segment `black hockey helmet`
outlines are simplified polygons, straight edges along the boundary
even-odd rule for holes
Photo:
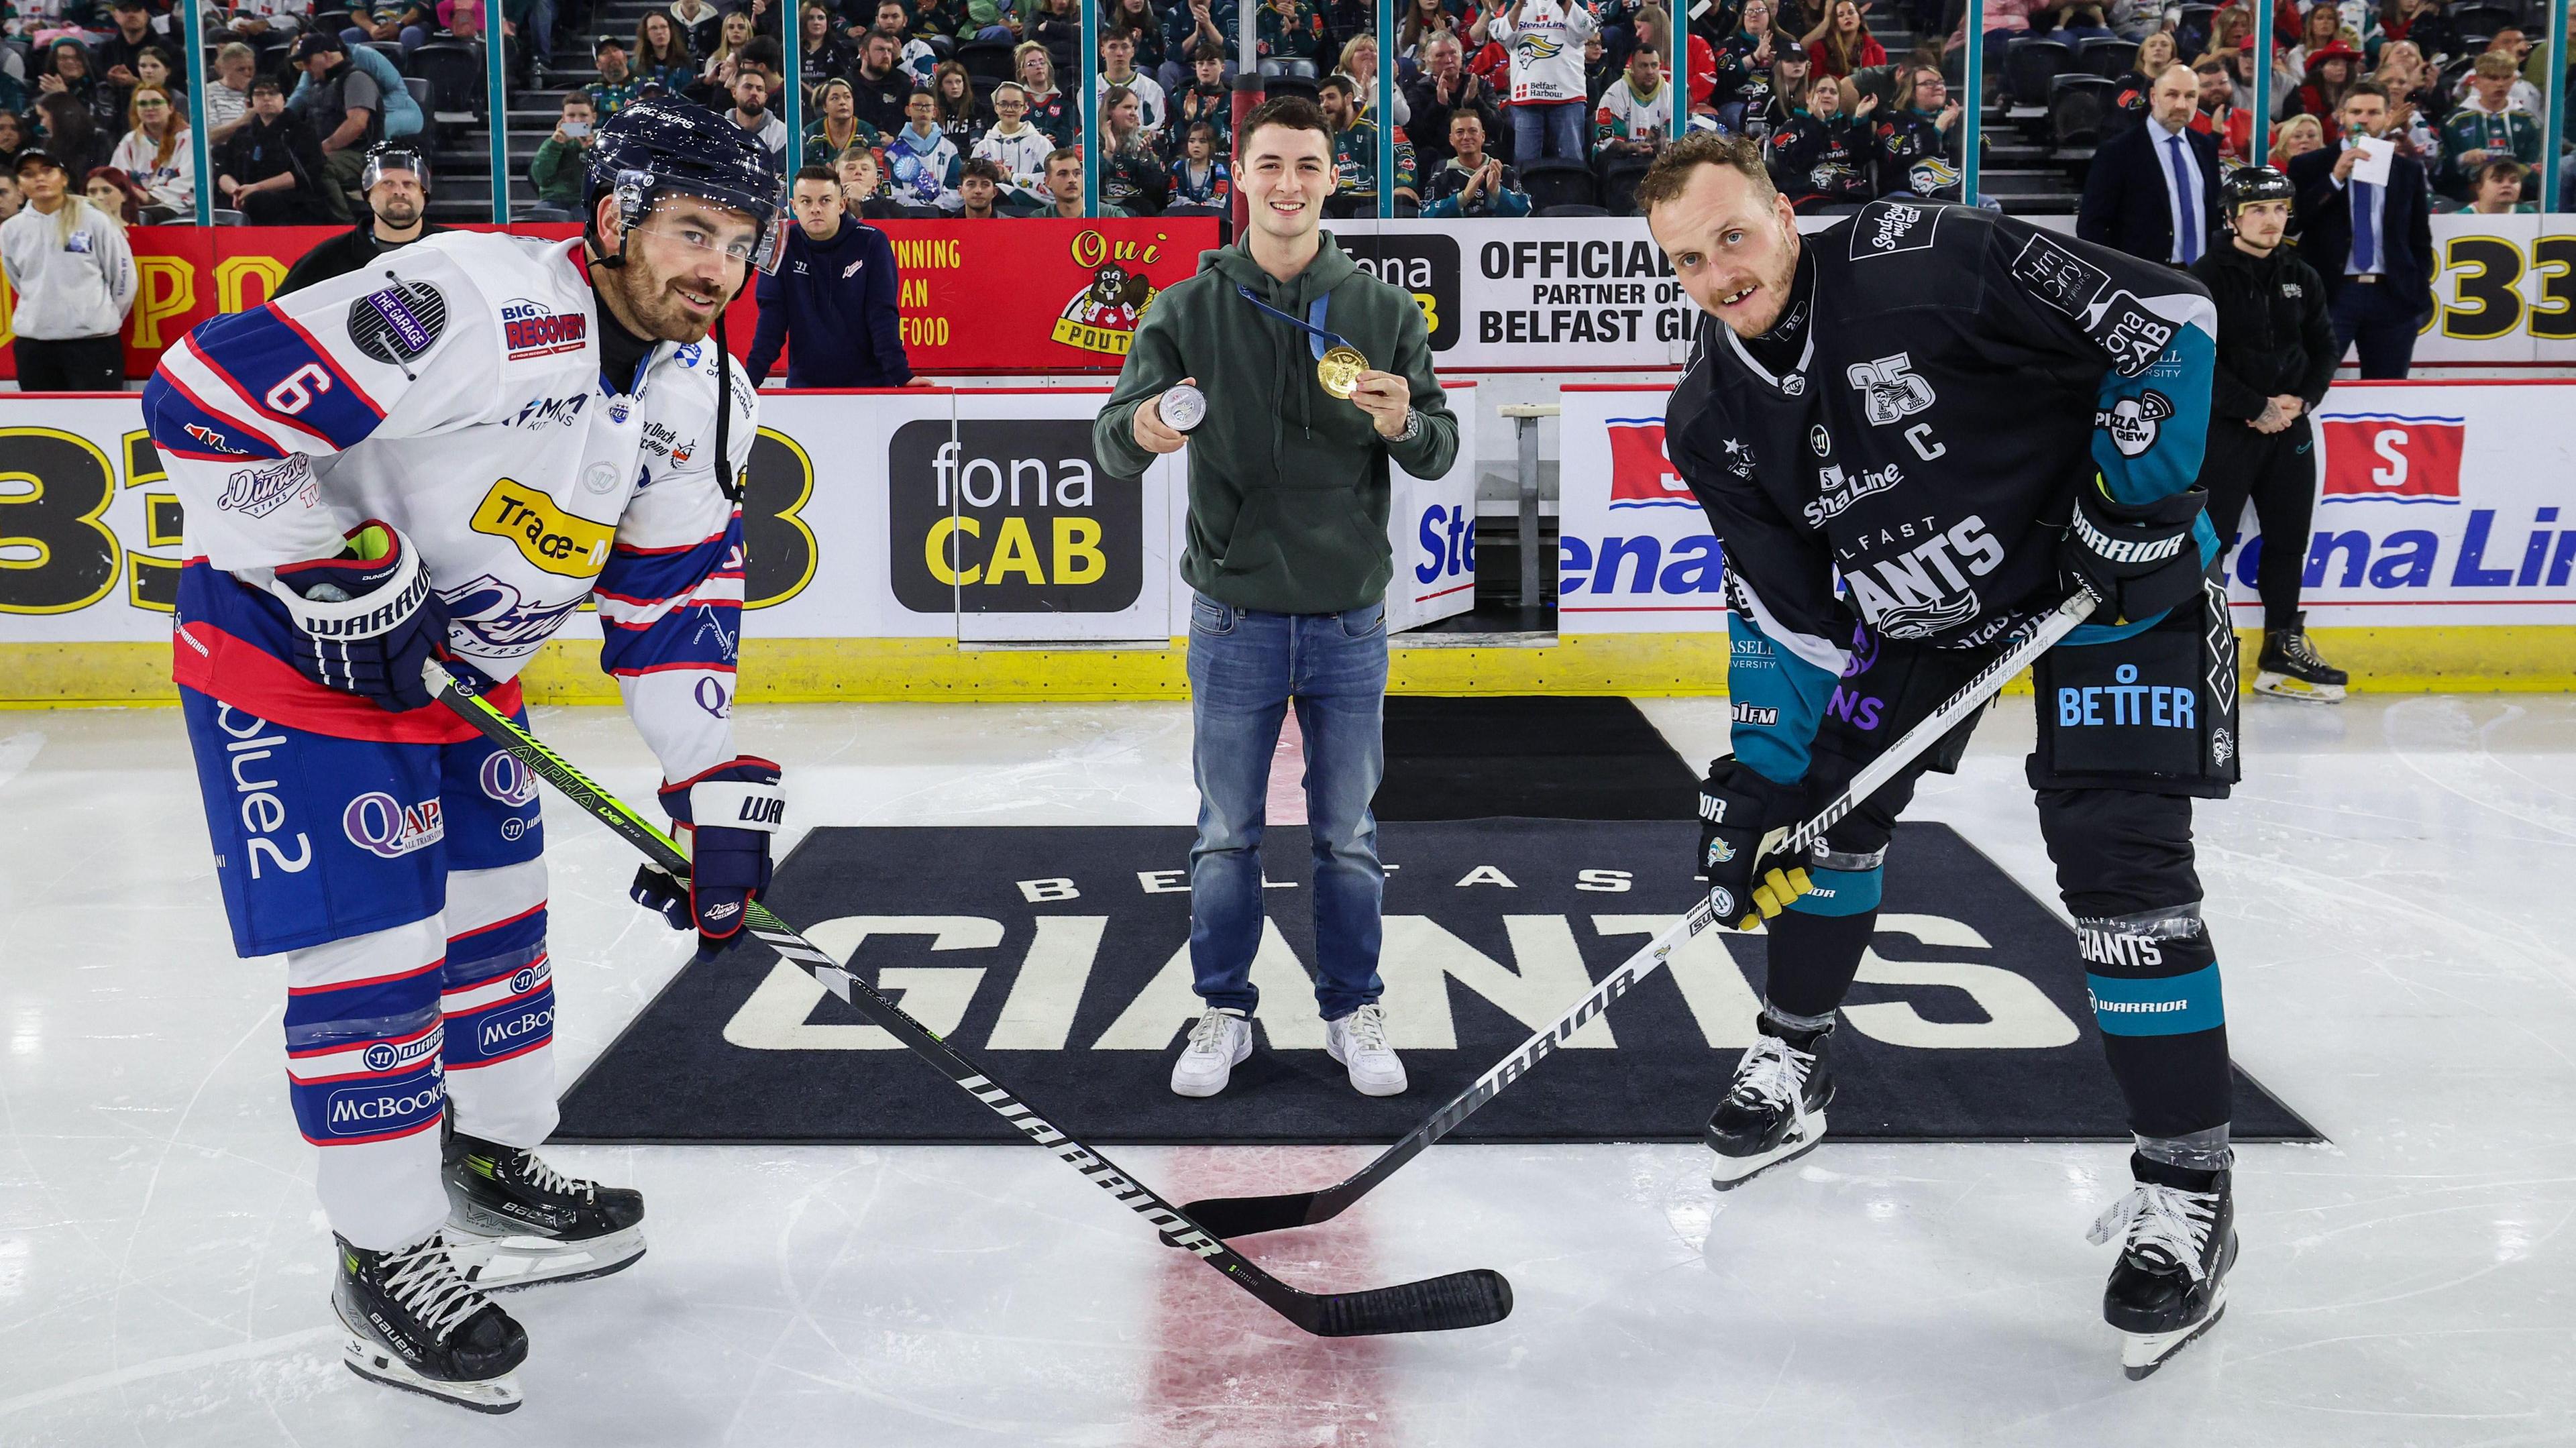
[[[360,193],[371,190],[387,171],[407,171],[413,173],[425,194],[430,188],[431,174],[426,153],[414,145],[389,140],[379,142],[370,148],[366,154],[361,175]]]
[[[785,214],[779,185],[753,137],[705,108],[677,99],[657,98],[630,103],[602,126],[588,156],[583,193],[585,234],[596,225],[596,200],[604,194],[615,197],[622,228],[639,225],[665,192],[697,197],[748,215],[759,237],[751,262],[761,271],[774,270],[783,247]]]
[[[2239,166],[2226,173],[2220,187],[2223,217],[2232,225],[2240,206],[2262,202],[2294,200],[2295,188],[2281,170],[2268,166]]]

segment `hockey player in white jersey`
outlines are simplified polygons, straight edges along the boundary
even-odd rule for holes
[[[289,1095],[302,1133],[320,1148],[316,1185],[338,1244],[337,1309],[359,1374],[492,1413],[515,1408],[527,1337],[485,1290],[611,1273],[643,1254],[640,1194],[561,1175],[532,1154],[556,1124],[545,875],[535,779],[429,696],[420,667],[432,655],[521,718],[518,670],[583,602],[595,600],[605,635],[601,660],[669,780],[661,795],[694,862],[690,883],[647,871],[635,898],[720,949],[770,876],[769,842],[782,816],[776,765],[736,754],[730,725],[743,580],[737,480],[756,435],[756,394],[725,357],[719,314],[775,250],[778,188],[747,140],[694,105],[645,101],[604,126],[589,162],[585,236],[574,243],[450,232],[383,256],[362,271],[200,326],[167,354],[142,398],[147,425],[184,502],[188,558],[180,583],[173,657],[237,951],[286,956]]]

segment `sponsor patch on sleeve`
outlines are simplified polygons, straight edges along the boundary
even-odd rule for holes
[[[1864,209],[1851,223],[1850,257],[1854,260],[1929,248],[1935,243],[1941,207],[1880,200]]]
[[[381,363],[399,366],[428,352],[443,333],[448,314],[443,294],[433,285],[417,281],[401,281],[358,300],[347,315],[350,340],[361,354]]]
[[[2099,320],[2087,328],[2088,335],[2111,356],[2117,375],[2134,380],[2154,366],[2176,334],[2175,324],[2155,315],[2131,292],[2124,289],[2114,294],[2103,308]]]
[[[2011,276],[2041,301],[2070,317],[2081,319],[2109,283],[2109,275],[2045,232],[2034,234],[2010,266]]]

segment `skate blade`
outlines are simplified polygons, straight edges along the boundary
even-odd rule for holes
[[[2223,1282],[2215,1293],[2210,1313],[2196,1324],[2167,1333],[2123,1334],[2123,1366],[2126,1377],[2133,1382],[2154,1374],[2167,1360],[2217,1325],[2225,1310],[2226,1295]]]
[[[574,1243],[534,1235],[484,1236],[450,1222],[447,1238],[452,1256],[462,1277],[486,1293],[506,1292],[537,1285],[587,1280],[614,1274],[632,1265],[646,1253],[641,1225]]]
[[[2304,702],[2327,703],[2341,702],[2347,693],[2344,685],[2317,684],[2270,672],[2258,673],[2253,687],[2256,692]]]
[[[353,1331],[343,1343],[344,1365],[361,1378],[489,1415],[514,1412],[524,1401],[515,1370],[487,1380],[453,1382],[430,1379],[416,1372],[388,1349]]]
[[[1808,1116],[1809,1130],[1802,1135],[1792,1136],[1770,1151],[1748,1157],[1732,1157],[1712,1150],[1713,1165],[1711,1173],[1712,1188],[1721,1192],[1732,1190],[1771,1168],[1799,1159],[1820,1145],[1826,1133],[1827,1123],[1824,1113],[1820,1111]]]

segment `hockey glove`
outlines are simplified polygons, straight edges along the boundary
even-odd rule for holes
[[[1713,761],[1700,793],[1701,836],[1695,870],[1707,880],[1712,908],[1718,921],[1735,930],[1751,930],[1813,888],[1807,870],[1779,851],[1789,827],[1770,825],[1772,817],[1785,814],[1797,796],[1729,756]]]
[[[2060,570],[2068,585],[2083,587],[2099,599],[2104,622],[2141,620],[2166,612],[2201,591],[2204,565],[2193,528],[2205,505],[2207,492],[2199,487],[2152,502],[2130,506],[2109,499],[2098,477],[2078,489],[2073,515],[2059,547]]]
[[[664,807],[675,822],[677,842],[691,860],[691,878],[683,883],[649,863],[640,869],[629,891],[634,902],[659,912],[676,929],[697,929],[702,959],[720,952],[742,931],[747,906],[771,881],[770,839],[784,822],[779,766],[762,758],[742,757],[660,790]]]
[[[357,695],[392,713],[425,707],[434,701],[421,677],[421,664],[439,650],[446,635],[446,610],[409,540],[387,523],[369,519],[346,533],[346,545],[336,557],[277,567],[269,591],[284,605],[301,636],[289,660],[305,676],[323,687]]]

